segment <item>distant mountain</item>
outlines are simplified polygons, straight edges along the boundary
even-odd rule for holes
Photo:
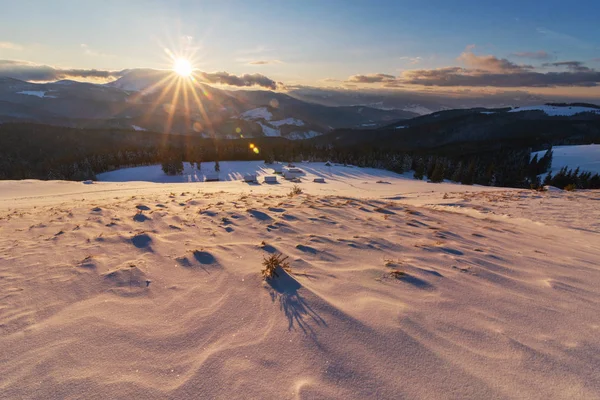
[[[408,120],[401,120],[387,126],[366,131],[361,129],[339,129],[312,140],[317,143],[333,145],[341,147],[362,146],[369,146],[406,151],[447,151],[453,153],[475,153],[487,150],[497,150],[508,147],[535,147],[545,144],[582,144],[600,141],[600,106],[592,104],[579,103],[575,104],[549,104],[525,107],[492,109],[480,108],[442,111]]]
[[[454,109],[466,109],[477,107],[497,108],[511,106],[523,106],[541,104],[551,101],[561,101],[572,102],[576,100],[567,98],[544,98],[538,95],[519,91],[503,91],[495,93],[481,93],[465,91],[458,93],[448,93],[436,91],[424,92],[419,92],[397,89],[374,89],[352,90],[306,87],[300,87],[287,93],[293,97],[304,101],[331,106],[344,106],[359,105],[386,110],[391,109],[402,110],[415,113],[420,115],[424,115],[439,111]]]
[[[7,78],[0,78],[0,122],[33,122],[72,127],[91,128],[132,129],[223,138],[278,136],[294,139],[310,138],[324,134],[338,128],[368,128],[384,126],[392,121],[413,117],[417,114],[400,110],[382,110],[370,107],[332,107],[300,100],[286,94],[263,90],[223,90],[201,83],[185,84],[169,71],[145,70],[136,69],[124,74],[121,78],[108,84],[101,85],[65,80],[50,83],[38,84]],[[249,111],[263,108],[268,110],[270,118],[247,118],[242,115]]]

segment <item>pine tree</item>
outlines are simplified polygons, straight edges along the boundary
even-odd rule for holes
[[[265,155],[265,161],[264,159],[265,164],[269,165],[274,163],[275,160],[274,155],[272,151],[267,151]]]
[[[552,174],[550,170],[544,179],[543,184],[545,186],[551,185],[552,181]]]
[[[414,178],[419,180],[423,180],[424,174],[425,166],[422,158],[420,156],[415,162],[415,167]]]
[[[474,160],[472,160],[469,165],[469,166],[466,170],[461,180],[461,183],[469,185],[473,185],[475,178],[476,164]]]
[[[455,167],[453,172],[451,176],[451,180],[454,182],[459,182],[462,174],[462,169],[463,169],[462,165],[462,161],[459,161],[457,165]]]
[[[445,168],[445,164],[443,160],[439,159],[435,162],[435,166],[432,173],[430,177],[429,176],[430,181],[435,183],[442,182],[444,178]]]

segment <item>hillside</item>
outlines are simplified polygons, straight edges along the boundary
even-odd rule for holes
[[[237,138],[241,134],[246,137],[279,136],[295,139],[303,139],[326,133],[336,128],[371,126],[382,126],[394,120],[413,117],[417,114],[397,110],[382,110],[366,107],[330,107],[301,101],[284,94],[271,91],[226,91],[204,84],[173,77],[171,71],[136,70],[130,72],[116,81],[105,85],[99,85],[65,80],[41,84],[0,77],[0,123],[13,122],[31,122],[78,128],[138,130],[224,138]],[[246,120],[240,117],[243,113],[261,107],[271,107],[281,122],[290,119],[302,121],[302,125],[288,126],[272,126],[266,121]]]
[[[313,140],[317,144],[334,144],[342,147],[372,145],[406,151],[440,151],[452,154],[466,154],[485,151],[495,151],[502,148],[537,147],[544,145],[573,144],[585,144],[600,141],[600,110],[596,105],[577,106],[573,107],[567,104],[558,106],[538,106],[519,108],[488,109],[480,108],[442,111],[408,120],[399,121],[381,128],[369,130],[367,135],[362,129],[340,129]]]
[[[596,398],[600,397],[598,291],[600,287],[600,215],[595,192],[543,192],[482,188],[408,180],[386,171],[314,167],[313,172],[325,176],[326,184],[301,181],[302,194],[287,196],[295,183],[249,185],[241,182],[160,184],[135,182],[83,184],[79,182],[1,181],[0,188],[0,288],[3,298],[0,320],[0,390],[4,398],[146,398],[274,398],[415,399],[446,398]],[[263,259],[277,253],[288,256],[290,272],[279,270],[279,277],[265,282],[261,275]]]

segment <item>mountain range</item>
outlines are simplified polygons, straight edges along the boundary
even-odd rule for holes
[[[405,151],[434,151],[438,153],[449,152],[453,154],[473,154],[505,148],[530,147],[535,148],[548,145],[597,143],[600,139],[600,106],[586,103],[551,103],[542,105],[524,107],[489,109],[483,108],[461,109],[441,111],[403,121],[370,130],[367,134],[361,129],[340,129],[314,139],[317,144],[332,145],[339,147],[368,146]]]
[[[364,106],[330,106],[304,101],[279,92],[260,90],[225,90],[201,83],[174,77],[170,71],[134,70],[113,82],[102,85],[65,80],[40,84],[27,82],[9,78],[0,78],[0,123],[13,122],[32,122],[53,125],[82,128],[101,128],[141,130],[222,138],[280,136],[292,139],[303,139],[318,136],[339,128],[368,128],[384,126],[394,121],[415,117],[417,113],[396,109],[386,110]]]

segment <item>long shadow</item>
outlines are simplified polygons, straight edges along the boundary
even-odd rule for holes
[[[296,326],[302,330],[305,335],[316,336],[311,324],[311,322],[319,326],[327,326],[325,320],[318,315],[306,302],[298,291],[303,286],[286,271],[278,267],[277,270],[278,277],[268,280],[269,285],[271,286],[270,294],[273,302],[278,301],[281,309],[288,320],[288,330],[295,330]]]
[[[215,257],[211,254],[207,252],[203,251],[195,250],[193,253],[194,257],[200,264],[207,265],[215,264],[217,262],[216,261]]]
[[[142,213],[138,213],[134,215],[133,220],[137,222],[144,222],[148,220],[150,220],[151,219]]]
[[[412,275],[410,275],[406,274],[399,278],[397,278],[416,287],[422,289],[433,289],[431,288],[435,287],[426,281]]]
[[[267,244],[266,244],[260,248],[264,249],[263,250],[271,254],[273,254],[277,252],[277,250],[274,246]]]
[[[265,221],[272,220],[272,218],[267,214],[263,212],[255,210],[250,210],[247,212],[255,218],[261,221]]]
[[[303,252],[313,254],[313,255],[319,253],[317,252],[319,251],[314,248],[309,246],[301,245],[300,244],[296,246],[297,249]]]
[[[152,238],[148,235],[144,233],[140,233],[142,234],[138,234],[131,238],[131,241],[134,246],[140,249],[144,249],[148,251],[153,252],[152,247],[151,249]]]

